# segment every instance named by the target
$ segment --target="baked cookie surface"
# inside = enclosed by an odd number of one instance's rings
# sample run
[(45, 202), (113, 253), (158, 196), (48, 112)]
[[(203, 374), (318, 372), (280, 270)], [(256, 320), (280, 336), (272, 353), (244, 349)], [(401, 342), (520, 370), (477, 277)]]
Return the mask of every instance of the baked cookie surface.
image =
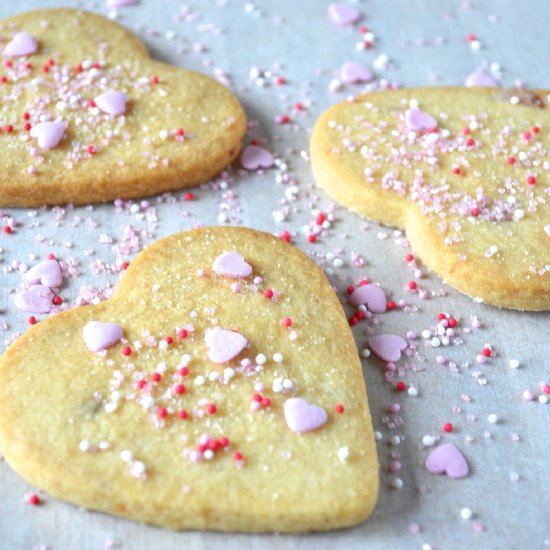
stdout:
[(60, 313), (36, 325), (11, 345), (0, 360), (0, 453), (23, 478), (55, 496), (84, 507), (175, 529), (300, 532), (349, 526), (364, 520), (374, 508), (378, 490), (378, 463), (361, 366), (350, 329), (339, 302), (321, 270), (295, 247), (267, 234), (242, 228), (205, 228), (169, 236), (144, 250), (130, 266), (110, 300)]
[(371, 93), (333, 106), (322, 115), (316, 124), (311, 141), (312, 168), (318, 183), (338, 202), (365, 217), (404, 229), (413, 248), (428, 267), (451, 285), (467, 295), (494, 305), (523, 310), (550, 310), (550, 173), (549, 138), (550, 118), (547, 91), (449, 88), (420, 88)]
[(4, 66), (0, 92), (3, 163), (0, 179), (0, 206), (28, 207), (71, 202), (77, 204), (108, 201), (117, 198), (134, 198), (187, 187), (206, 181), (224, 168), (238, 155), (246, 129), (246, 116), (236, 97), (222, 85), (207, 76), (152, 60), (142, 42), (125, 28), (100, 15), (73, 9), (52, 9), (23, 13), (0, 22), (0, 45)]

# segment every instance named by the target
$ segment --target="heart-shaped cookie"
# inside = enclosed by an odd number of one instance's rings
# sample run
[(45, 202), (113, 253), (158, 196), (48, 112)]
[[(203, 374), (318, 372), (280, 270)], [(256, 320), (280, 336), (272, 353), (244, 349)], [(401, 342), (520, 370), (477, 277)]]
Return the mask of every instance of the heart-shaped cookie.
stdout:
[(0, 179), (0, 206), (37, 206), (70, 202), (80, 204), (143, 196), (188, 187), (206, 181), (219, 172), (238, 156), (246, 129), (246, 116), (237, 98), (223, 86), (209, 77), (152, 60), (143, 43), (122, 26), (97, 14), (73, 9), (51, 9), (19, 14), (0, 23), (0, 50), (5, 61), (3, 81), (0, 91), (0, 140), (3, 152)]
[(318, 120), (311, 139), (311, 162), (316, 179), (334, 199), (365, 217), (404, 229), (413, 248), (428, 267), (457, 289), (481, 301), (505, 307), (532, 310), (550, 310), (550, 239), (544, 228), (550, 223), (549, 148), (550, 111), (547, 91), (451, 88), (427, 88), (379, 92), (364, 95), (331, 107)]
[[(360, 361), (342, 307), (321, 270), (297, 248), (271, 235), (244, 228), (204, 228), (173, 235), (150, 246), (131, 263), (111, 300), (65, 311), (37, 324), (11, 345), (0, 360), (0, 453), (22, 477), (53, 495), (77, 505), (175, 529), (206, 529), (256, 531), (303, 531), (331, 529), (361, 522), (371, 512), (378, 494), (378, 463)], [(228, 252), (239, 254), (253, 270), (252, 277), (239, 279), (239, 293), (232, 290), (236, 279), (213, 271), (215, 259)]]

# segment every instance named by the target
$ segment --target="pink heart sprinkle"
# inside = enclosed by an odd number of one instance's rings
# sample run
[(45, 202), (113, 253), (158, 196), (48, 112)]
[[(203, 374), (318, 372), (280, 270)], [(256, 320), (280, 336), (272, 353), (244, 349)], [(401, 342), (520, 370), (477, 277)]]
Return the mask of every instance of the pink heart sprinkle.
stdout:
[(275, 158), (271, 152), (261, 147), (254, 145), (249, 145), (243, 151), (240, 160), (242, 167), (248, 170), (255, 170), (259, 168), (268, 168), (272, 166)]
[(98, 108), (104, 112), (112, 116), (117, 116), (123, 114), (126, 109), (126, 104), (128, 100), (127, 95), (123, 92), (109, 90), (98, 96), (94, 100)]
[(208, 358), (212, 361), (219, 364), (227, 362), (237, 356), (248, 344), (247, 339), (240, 333), (224, 329), (221, 327), (215, 327), (206, 331), (205, 338), (205, 343), (209, 349), (208, 354)]
[(66, 127), (65, 123), (57, 122), (41, 122), (32, 127), (30, 131), (31, 136), (37, 139), (39, 147), (48, 150), (56, 147), (63, 137)]
[(340, 77), (343, 83), (348, 84), (369, 82), (373, 77), (372, 72), (364, 65), (358, 62), (348, 61), (343, 64), (340, 71)]
[(407, 346), (407, 342), (402, 337), (395, 335), (381, 335), (368, 338), (368, 344), (373, 353), (383, 360), (389, 362), (396, 362), (401, 358), (401, 353)]
[(360, 18), (360, 14), (358, 10), (351, 6), (347, 4), (343, 3), (333, 3), (328, 6), (328, 13), (331, 20), (334, 24), (343, 26), (351, 24), (355, 22)]
[(357, 307), (360, 305), (365, 305), (370, 312), (377, 313), (384, 313), (386, 310), (387, 303), (385, 295), (381, 288), (373, 284), (366, 284), (355, 289), (353, 293), (350, 296), (349, 301), (352, 306)]
[(452, 444), (448, 443), (439, 446), (432, 451), (425, 461), (425, 466), (430, 473), (435, 474), (445, 474), (451, 478), (462, 478), (469, 474), (469, 467), (463, 455), (458, 448)]
[(24, 311), (32, 313), (47, 313), (50, 311), (54, 295), (48, 287), (41, 285), (33, 285), (28, 289), (17, 293), (14, 297), (14, 303), (16, 307)]
[(233, 252), (225, 252), (217, 257), (213, 263), (212, 267), (213, 271), (219, 275), (231, 278), (244, 278), (249, 276), (252, 272), (252, 268), (239, 253)]
[(113, 8), (121, 7), (125, 7), (135, 5), (138, 3), (138, 0), (107, 0), (107, 6)]
[(293, 432), (300, 433), (308, 432), (316, 429), (324, 425), (327, 420), (327, 413), (322, 407), (310, 404), (304, 399), (298, 398), (290, 398), (285, 402), (284, 407), (285, 420), (288, 426)]
[(36, 52), (38, 48), (38, 43), (34, 37), (26, 32), (19, 32), (14, 35), (10, 42), (5, 45), (3, 52), (3, 56), (22, 56), (32, 54)]
[(55, 260), (47, 260), (38, 264), (27, 271), (24, 276), (25, 281), (32, 284), (39, 283), (50, 288), (58, 288), (62, 282), (62, 274), (58, 262)]
[(550, 237), (550, 223), (548, 226), (547, 224), (544, 228), (545, 233)]
[(406, 111), (405, 115), (405, 119), (407, 126), (414, 131), (427, 130), (435, 129), (438, 125), (437, 121), (432, 117), (426, 113), (415, 107), (413, 107)]
[(470, 87), (494, 87), (498, 86), (498, 82), (494, 78), (488, 74), (481, 68), (477, 68), (470, 74), (466, 77), (465, 82), (465, 86)]
[(123, 331), (121, 327), (115, 323), (109, 322), (89, 321), (83, 328), (83, 338), (86, 345), (90, 350), (95, 352), (104, 350), (120, 341), (123, 334)]

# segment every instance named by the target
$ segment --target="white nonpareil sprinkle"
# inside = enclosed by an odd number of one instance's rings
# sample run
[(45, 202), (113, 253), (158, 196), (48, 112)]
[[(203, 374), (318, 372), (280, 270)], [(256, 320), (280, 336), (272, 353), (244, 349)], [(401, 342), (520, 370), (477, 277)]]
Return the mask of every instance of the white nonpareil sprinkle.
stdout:
[(229, 380), (234, 377), (235, 373), (235, 371), (233, 368), (227, 367), (229, 368), (225, 368), (223, 372), (224, 378), (224, 379)]
[(206, 460), (212, 460), (214, 457), (214, 452), (210, 449), (208, 449), (204, 451), (203, 455)]
[(349, 448), (346, 446), (339, 448), (337, 452), (338, 457), (341, 463), (345, 464), (347, 461), (350, 455)]
[(407, 391), (408, 395), (411, 397), (415, 397), (419, 394), (418, 393), (417, 389), (413, 387), (409, 387)]
[(519, 367), (520, 365), (520, 364), (519, 360), (515, 359), (511, 359), (513, 360), (510, 360), (509, 365), (510, 368), (515, 369)]
[(400, 478), (396, 478), (391, 481), (391, 484), (394, 489), (401, 489), (404, 485), (403, 480)]
[(366, 348), (361, 351), (361, 355), (363, 358), (367, 358), (370, 357), (371, 353), (369, 349)]
[(131, 466), (131, 474), (136, 477), (141, 478), (139, 477), (144, 477), (146, 471), (146, 467), (144, 463), (140, 461), (135, 461)]
[(265, 364), (266, 360), (266, 356), (263, 354), (258, 354), (255, 359), (255, 360), (258, 365), (262, 365)]
[(375, 431), (375, 440), (377, 441), (381, 441), (383, 438), (383, 436), (381, 432), (379, 431)]
[(194, 383), (195, 385), (200, 386), (204, 385), (205, 381), (205, 377), (201, 375), (200, 375), (195, 378)]
[(427, 339), (431, 337), (431, 333), (430, 330), (426, 329), (422, 331), (421, 335), (423, 339)]
[(273, 356), (273, 360), (277, 363), (281, 363), (283, 360), (283, 355), (280, 353), (275, 353)]
[(79, 447), (82, 452), (86, 452), (89, 451), (90, 447), (90, 443), (88, 441), (84, 440), (82, 440), (79, 445)]
[(129, 450), (124, 450), (120, 453), (120, 457), (122, 461), (128, 463), (132, 461), (133, 459), (133, 453)]
[(435, 443), (435, 437), (430, 435), (424, 435), (422, 439), (422, 444), (429, 447), (434, 445)]
[(467, 520), (471, 519), (473, 517), (473, 513), (471, 509), (466, 507), (461, 510), (460, 515), (462, 519)]
[(208, 377), (209, 381), (210, 381), (214, 382), (218, 380), (220, 376), (218, 372), (217, 371), (213, 371), (209, 373)]
[(294, 388), (294, 384), (293, 381), (287, 378), (286, 377), (283, 381), (283, 388), (286, 389), (292, 389)]
[(181, 358), (181, 362), (182, 366), (188, 366), (191, 361), (191, 356), (188, 354), (183, 354)]
[(399, 436), (395, 435), (390, 438), (390, 442), (392, 446), (396, 446), (400, 444), (401, 442), (401, 440)]
[(488, 418), (488, 422), (492, 424), (493, 424), (497, 423), (498, 419), (497, 415), (495, 414), (489, 414)]

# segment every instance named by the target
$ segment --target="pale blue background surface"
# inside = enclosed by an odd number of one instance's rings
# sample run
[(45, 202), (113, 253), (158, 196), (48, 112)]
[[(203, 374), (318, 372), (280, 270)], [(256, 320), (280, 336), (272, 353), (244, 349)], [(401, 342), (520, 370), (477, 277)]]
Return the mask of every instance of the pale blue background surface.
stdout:
[[(225, 205), (235, 201), (241, 209), (234, 222), (273, 232), (289, 229), (299, 232), (298, 246), (318, 256), (337, 251), (347, 264), (330, 278), (339, 290), (363, 274), (421, 308), (418, 314), (398, 313), (381, 317), (375, 331), (405, 334), (407, 330), (428, 328), (440, 310), (452, 312), (467, 327), (473, 314), (479, 316), (483, 329), (465, 337), (465, 344), (444, 351), (458, 366), (467, 361), (471, 364), (455, 373), (435, 364), (434, 357), (442, 351), (426, 350), (426, 360), (415, 363), (423, 372), (408, 371), (405, 379), (419, 386), (418, 398), (396, 397), (385, 384), (382, 367), (374, 361), (363, 362), (375, 428), (384, 434), (378, 449), (382, 471), (380, 501), (370, 521), (351, 530), (306, 536), (260, 536), (205, 533), (174, 533), (80, 510), (46, 496), (46, 505), (36, 510), (23, 504), (22, 497), (31, 489), (0, 461), (0, 549), (32, 548), (41, 543), (52, 549), (102, 549), (110, 539), (129, 549), (210, 547), (215, 548), (338, 548), (417, 549), (428, 543), (435, 549), (487, 548), (550, 548), (549, 441), (549, 405), (522, 402), (523, 389), (535, 390), (540, 382), (550, 383), (550, 314), (515, 313), (477, 304), (447, 287), (448, 297), (422, 302), (402, 290), (411, 277), (402, 259), (409, 250), (395, 245), (394, 230), (367, 223), (342, 209), (337, 212), (337, 222), (323, 242), (310, 247), (300, 230), (311, 220), (310, 204), (326, 210), (331, 201), (314, 186), (306, 155), (309, 133), (317, 116), (332, 103), (362, 89), (353, 85), (334, 95), (327, 90), (336, 70), (345, 60), (363, 61), (380, 77), (408, 86), (461, 84), (476, 66), (500, 63), (503, 85), (512, 86), (517, 78), (534, 88), (550, 88), (549, 2), (525, 1), (369, 0), (353, 3), (365, 14), (364, 22), (376, 36), (373, 50), (357, 52), (358, 31), (334, 27), (325, 15), (328, 2), (281, 0), (276, 2), (144, 0), (137, 7), (118, 10), (118, 20), (143, 36), (155, 57), (214, 75), (217, 68), (227, 72), (255, 127), (254, 137), (266, 138), (270, 148), (288, 163), (289, 173), (295, 177), (300, 199), (291, 205), (287, 222), (275, 223), (272, 213), (283, 199), (285, 187), (276, 181), (276, 170), (244, 176), (234, 170), (228, 184), (235, 198), (216, 186), (195, 190), (198, 200), (192, 203), (149, 200), (157, 209), (150, 217), (126, 209), (113, 215), (114, 205), (58, 210), (5, 210), (4, 215), (13, 215), (20, 226), (37, 223), (37, 229), (22, 228), (8, 238), (0, 237), (0, 268), (7, 268), (13, 261), (34, 262), (28, 255), (55, 252), (64, 259), (75, 258), (82, 275), (68, 282), (60, 294), (73, 304), (81, 285), (103, 286), (116, 283), (117, 276), (107, 272), (94, 277), (91, 263), (100, 260), (112, 265), (117, 258), (130, 259), (134, 254), (118, 255), (114, 243), (100, 243), (101, 234), (120, 236), (125, 225), (131, 225), (140, 236), (139, 246), (197, 223), (218, 224)], [(471, 466), (471, 476), (460, 481), (430, 476), (421, 465), (427, 453), (418, 446), (424, 434), (439, 434), (443, 422), (452, 420), (459, 429), (443, 438), (462, 448)], [(0, 323), (8, 323), (0, 343), (26, 328), (26, 315), (15, 309), (8, 294), (0, 294)], [(251, 66), (272, 70), (278, 63), (288, 85), (259, 88), (248, 81)], [(20, 0), (0, 3), (1, 18), (31, 8), (77, 4), (73, 2)], [(401, 453), (403, 489), (393, 490), (387, 468), (391, 451)], [(400, 402), (403, 425), (392, 431), (383, 423), (389, 403)], [(474, 357), (488, 341), (498, 353), (489, 366), (477, 367)], [(19, 273), (0, 272), (1, 287), (9, 291), (20, 284)], [(367, 263), (363, 270), (350, 268), (351, 251), (362, 253)], [(394, 67), (385, 71), (373, 69), (378, 55), (386, 54)], [(275, 116), (290, 113), (296, 124), (284, 127), (274, 123)], [(479, 37), (482, 48), (474, 52), (464, 38), (471, 32)], [(437, 277), (431, 275), (421, 281), (431, 291), (443, 287)], [(308, 106), (307, 113), (298, 118), (290, 108), (299, 100)], [(466, 522), (459, 517), (462, 507), (472, 508), (476, 518)], [(357, 346), (365, 346), (365, 324), (356, 328)], [(108, 13), (104, 1), (77, 5)], [(187, 9), (200, 15), (191, 21), (176, 20)], [(389, 436), (397, 434), (404, 440), (397, 448), (388, 445)], [(511, 358), (519, 359), (524, 367), (513, 371), (507, 366)], [(499, 416), (496, 426), (486, 422), (489, 412)], [(479, 370), (487, 382), (482, 386), (473, 374)], [(475, 533), (474, 521), (479, 521), (485, 530)], [(36, 234), (45, 235), (45, 244), (36, 243)], [(207, 48), (202, 54), (195, 51), (197, 43)], [(92, 229), (87, 217), (98, 222)]]

